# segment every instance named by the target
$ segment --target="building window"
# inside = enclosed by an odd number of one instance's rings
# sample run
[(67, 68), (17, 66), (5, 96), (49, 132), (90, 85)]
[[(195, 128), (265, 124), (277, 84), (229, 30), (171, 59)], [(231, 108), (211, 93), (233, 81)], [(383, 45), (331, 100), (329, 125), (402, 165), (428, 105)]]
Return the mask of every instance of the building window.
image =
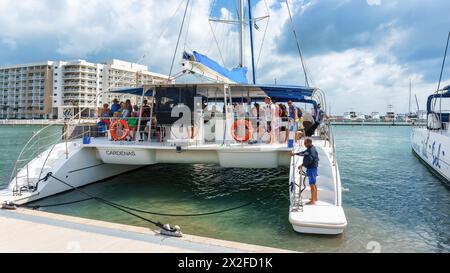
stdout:
[(57, 80), (53, 81), (56, 83), (57, 83)]
[(58, 76), (58, 73), (55, 73), (54, 76)]
[(57, 95), (55, 92), (54, 94), (55, 98)]

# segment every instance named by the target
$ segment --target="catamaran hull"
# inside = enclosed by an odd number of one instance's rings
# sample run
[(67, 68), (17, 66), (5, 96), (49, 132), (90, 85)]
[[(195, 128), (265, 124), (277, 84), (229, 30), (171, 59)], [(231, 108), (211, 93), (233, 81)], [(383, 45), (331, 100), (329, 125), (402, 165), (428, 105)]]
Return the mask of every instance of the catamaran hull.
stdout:
[(338, 228), (334, 226), (326, 227), (328, 226), (320, 227), (316, 225), (312, 226), (300, 225), (293, 225), (293, 229), (297, 232), (299, 233), (312, 234), (333, 235), (338, 235), (343, 233), (346, 226), (346, 224)]
[(413, 128), (411, 132), (411, 145), (414, 152), (426, 166), (432, 169), (434, 173), (438, 175), (449, 187), (450, 183), (450, 138), (446, 132), (428, 130), (425, 128)]
[[(113, 144), (109, 142), (105, 144), (103, 140), (97, 139), (101, 143), (86, 145), (82, 144), (78, 141), (69, 142), (66, 147), (65, 143), (61, 143), (49, 149), (30, 162), (26, 168), (21, 169), (17, 175), (10, 183), (8, 189), (0, 191), (0, 202), (9, 201), (20, 205), (71, 190), (75, 187), (80, 187), (115, 176), (146, 166), (162, 163), (216, 164), (222, 167), (231, 168), (275, 168), (289, 165), (290, 153), (284, 146), (277, 149), (269, 149), (263, 150), (253, 147), (244, 149), (239, 145), (235, 147), (202, 146), (177, 150), (176, 146), (149, 145), (145, 146), (125, 143)], [(18, 193), (13, 190), (30, 184), (37, 185), (36, 190), (27, 190)], [(51, 171), (52, 175), (45, 181), (39, 181)], [(57, 179), (60, 179), (71, 186), (66, 185)]]
[[(289, 221), (296, 232), (311, 234), (336, 235), (343, 233), (347, 225), (347, 220), (342, 205), (342, 189), (338, 164), (334, 160), (332, 154), (332, 148), (325, 141), (325, 145), (320, 146), (316, 145), (320, 160), (317, 179), (318, 199), (316, 205), (306, 205), (310, 198), (311, 194), (308, 179), (303, 176), (299, 176), (298, 169), (302, 162), (302, 158), (297, 156), (292, 157), (290, 174), (291, 180), (291, 193), (290, 191), (291, 203), (289, 213)], [(303, 187), (303, 180), (305, 188), (302, 192), (299, 186)], [(316, 140), (314, 143), (321, 143)]]

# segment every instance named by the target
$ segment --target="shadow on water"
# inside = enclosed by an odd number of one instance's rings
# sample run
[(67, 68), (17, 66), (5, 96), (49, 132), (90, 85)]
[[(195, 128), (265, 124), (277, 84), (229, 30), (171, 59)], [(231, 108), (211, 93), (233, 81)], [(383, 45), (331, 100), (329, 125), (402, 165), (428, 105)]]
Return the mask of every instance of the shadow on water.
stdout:
[[(344, 208), (348, 219), (348, 229), (340, 236), (303, 235), (294, 232), (288, 220), (288, 168), (269, 170), (224, 169), (214, 165), (159, 165), (151, 166), (82, 188), (87, 192), (115, 202), (141, 209), (159, 212), (180, 214), (208, 212), (230, 208), (265, 197), (247, 207), (217, 215), (190, 217), (165, 217), (148, 215), (144, 216), (160, 222), (180, 225), (184, 233), (308, 252), (369, 252), (373, 251), (390, 252), (448, 252), (450, 248), (450, 219), (450, 192), (412, 155), (409, 140), (409, 128), (399, 127), (337, 127), (336, 134), (339, 161), (343, 186), (348, 190), (343, 193)], [(89, 218), (152, 228), (145, 222), (93, 200), (65, 206), (42, 209), (47, 211)], [(86, 198), (79, 193), (73, 191), (38, 202), (42, 204), (59, 203)]]

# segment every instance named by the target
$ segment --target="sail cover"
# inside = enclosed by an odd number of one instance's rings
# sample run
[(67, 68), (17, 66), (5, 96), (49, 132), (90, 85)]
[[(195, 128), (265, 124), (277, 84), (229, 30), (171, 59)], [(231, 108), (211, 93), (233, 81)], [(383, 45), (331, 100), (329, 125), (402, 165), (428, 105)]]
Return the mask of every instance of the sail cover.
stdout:
[[(139, 87), (141, 88), (131, 88), (115, 89), (110, 91), (110, 93), (121, 94), (119, 95), (128, 94), (133, 95), (142, 96), (143, 91), (143, 87)], [(152, 89), (148, 89), (145, 93), (144, 96), (151, 97), (149, 96), (153, 96), (153, 91)]]
[(229, 70), (223, 67), (216, 62), (205, 55), (203, 55), (195, 51), (191, 54), (184, 52), (183, 57), (184, 59), (197, 62), (215, 71), (221, 75), (237, 83), (245, 84), (249, 83), (246, 74), (247, 74), (247, 68), (245, 67), (240, 68), (236, 68)]

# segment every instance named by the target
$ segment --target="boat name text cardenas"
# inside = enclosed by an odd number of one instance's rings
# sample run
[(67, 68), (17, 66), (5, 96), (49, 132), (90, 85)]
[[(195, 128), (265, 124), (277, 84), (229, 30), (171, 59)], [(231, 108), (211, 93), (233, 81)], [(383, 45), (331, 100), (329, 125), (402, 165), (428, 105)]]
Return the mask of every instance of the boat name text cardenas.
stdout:
[(132, 157), (136, 156), (136, 155), (135, 151), (106, 151), (106, 154), (110, 156), (125, 156)]

